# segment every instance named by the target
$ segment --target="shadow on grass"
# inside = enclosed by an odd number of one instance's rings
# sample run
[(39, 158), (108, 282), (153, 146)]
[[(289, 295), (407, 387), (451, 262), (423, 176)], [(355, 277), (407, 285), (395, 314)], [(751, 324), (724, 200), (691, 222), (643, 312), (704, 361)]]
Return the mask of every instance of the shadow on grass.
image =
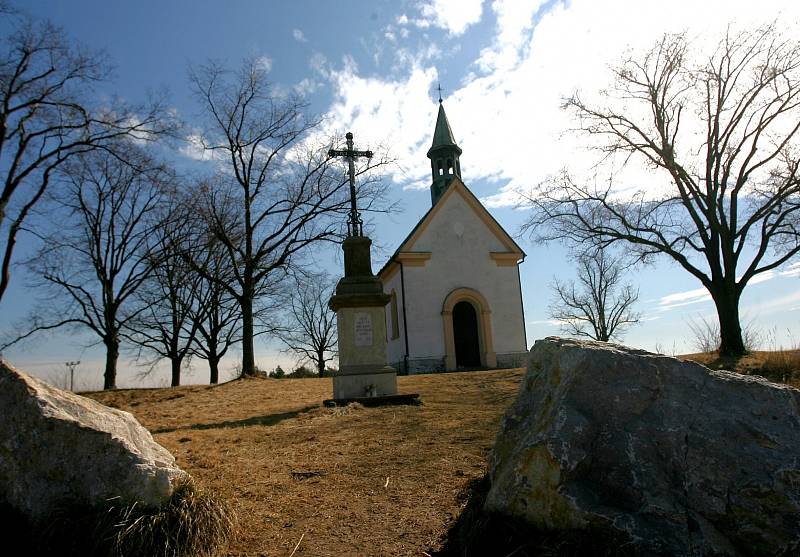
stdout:
[(66, 500), (52, 507), (46, 516), (38, 520), (30, 520), (26, 513), (17, 510), (7, 503), (0, 502), (0, 527), (5, 555), (32, 557), (146, 557), (157, 555), (175, 557), (196, 557), (217, 555), (227, 545), (236, 529), (235, 516), (230, 506), (212, 493), (197, 488), (191, 481), (185, 479), (175, 484), (173, 494), (159, 506), (150, 506), (140, 503), (124, 504), (117, 498), (86, 505)]
[(571, 530), (543, 530), (517, 519), (484, 511), (484, 505), (490, 486), (490, 478), (486, 475), (469, 483), (459, 497), (462, 503), (467, 501), (463, 511), (446, 535), (443, 547), (438, 551), (427, 551), (433, 557), (587, 557), (627, 557), (637, 555), (628, 540), (614, 533)]
[(294, 418), (302, 414), (319, 407), (319, 405), (310, 405), (298, 410), (268, 415), (262, 416), (255, 416), (238, 420), (233, 420), (221, 422), (197, 424), (167, 428), (161, 428), (152, 430), (152, 434), (170, 433), (182, 430), (199, 430), (222, 429), (255, 426), (273, 426), (285, 420)]

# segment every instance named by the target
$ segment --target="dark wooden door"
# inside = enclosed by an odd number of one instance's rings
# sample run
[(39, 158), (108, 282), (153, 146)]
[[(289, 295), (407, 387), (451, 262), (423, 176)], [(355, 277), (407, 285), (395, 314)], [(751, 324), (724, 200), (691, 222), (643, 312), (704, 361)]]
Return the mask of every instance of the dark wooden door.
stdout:
[(452, 313), (455, 350), (456, 354), (456, 363), (457, 367), (478, 367), (481, 365), (479, 343), (477, 314), (473, 306), (469, 302), (463, 301), (455, 305)]

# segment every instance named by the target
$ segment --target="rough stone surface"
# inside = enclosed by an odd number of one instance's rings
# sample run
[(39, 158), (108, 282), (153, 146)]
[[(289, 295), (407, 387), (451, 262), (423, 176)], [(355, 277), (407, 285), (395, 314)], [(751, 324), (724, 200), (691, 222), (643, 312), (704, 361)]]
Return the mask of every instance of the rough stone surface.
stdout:
[(531, 351), (528, 370), (515, 403), (508, 410), (491, 455), (490, 471), (491, 485), (485, 509), (521, 518), (541, 528), (610, 530), (627, 535), (642, 555), (798, 555), (800, 546), (800, 391), (758, 377), (711, 371), (698, 364), (611, 344), (551, 337), (537, 342)]
[(54, 388), (0, 361), (0, 407), (2, 411), (0, 422), (0, 501), (8, 504), (34, 521), (45, 519), (54, 508), (73, 504), (93, 506), (114, 498), (125, 504), (136, 501), (150, 505), (157, 505), (165, 501), (172, 493), (174, 482), (186, 473), (175, 466), (174, 457), (164, 448), (155, 442), (149, 432), (129, 413), (107, 407), (87, 398)]

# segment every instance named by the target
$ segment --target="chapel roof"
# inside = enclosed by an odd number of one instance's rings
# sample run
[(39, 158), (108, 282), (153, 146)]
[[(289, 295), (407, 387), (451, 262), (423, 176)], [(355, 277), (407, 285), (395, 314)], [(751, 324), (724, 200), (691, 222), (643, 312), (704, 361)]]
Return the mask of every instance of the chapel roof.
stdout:
[[(510, 253), (518, 253), (520, 257), (524, 258), (526, 254), (522, 249), (496, 220), (480, 201), (466, 186), (459, 178), (453, 178), (451, 186), (443, 195), (443, 199), (457, 193), (461, 195), (469, 205), (502, 243), (506, 246)], [(380, 276), (390, 267), (392, 263), (397, 262), (399, 254), (412, 248), (417, 239), (422, 232), (445, 203), (437, 203), (426, 212), (379, 271), (376, 275)]]

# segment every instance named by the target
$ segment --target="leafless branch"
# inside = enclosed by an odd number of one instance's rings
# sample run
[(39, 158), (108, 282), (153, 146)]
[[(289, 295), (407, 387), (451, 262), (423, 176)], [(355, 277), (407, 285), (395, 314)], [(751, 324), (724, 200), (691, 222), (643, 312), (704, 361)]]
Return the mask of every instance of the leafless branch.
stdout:
[(16, 18), (12, 31), (3, 41), (0, 53), (0, 157), (3, 161), (0, 177), (0, 225), (2, 260), (0, 271), (0, 300), (10, 283), (12, 258), (19, 233), (35, 205), (39, 203), (52, 181), (53, 173), (75, 157), (99, 149), (113, 153), (114, 145), (124, 138), (147, 142), (171, 133), (177, 125), (159, 99), (143, 106), (131, 106), (115, 98), (111, 108), (94, 101), (93, 87), (107, 78), (110, 67), (104, 55), (90, 52), (71, 42), (60, 29), (47, 22), (36, 22), (20, 16)]
[(560, 322), (563, 330), (569, 334), (586, 337), (606, 342), (620, 339), (626, 328), (639, 322), (640, 315), (631, 309), (638, 300), (638, 291), (630, 283), (622, 284), (624, 268), (620, 260), (614, 258), (603, 250), (598, 250), (591, 254), (584, 254), (579, 259), (577, 282), (563, 282), (556, 279), (552, 286), (555, 296), (548, 309), (551, 318)]
[(743, 289), (755, 276), (781, 266), (800, 254), (800, 144), (800, 42), (782, 35), (772, 26), (736, 33), (729, 30), (713, 53), (696, 55), (684, 35), (665, 35), (646, 55), (626, 59), (614, 72), (614, 87), (605, 94), (605, 104), (586, 102), (576, 94), (565, 101), (565, 107), (576, 115), (580, 133), (596, 139), (602, 162), (621, 155), (628, 165), (640, 164), (669, 179), (670, 189), (661, 193), (643, 186), (637, 193), (623, 197), (615, 187), (613, 173), (604, 187), (566, 172), (526, 193), (533, 214), (522, 231), (541, 240), (564, 240), (588, 252), (619, 244), (643, 261), (657, 255), (668, 256), (707, 287), (718, 309), (723, 353), (741, 353), (744, 349), (738, 306)]
[[(321, 121), (307, 116), (305, 103), (298, 96), (279, 97), (272, 92), (262, 67), (254, 60), (246, 60), (238, 71), (231, 72), (213, 62), (190, 70), (190, 78), (197, 98), (207, 116), (202, 135), (205, 148), (214, 155), (223, 167), (208, 183), (195, 212), (205, 220), (205, 226), (197, 228), (205, 235), (208, 230), (221, 247), (231, 275), (221, 278), (204, 271), (202, 262), (187, 254), (192, 267), (206, 279), (217, 282), (240, 306), (242, 325), (243, 374), (255, 373), (253, 339), (258, 330), (258, 320), (255, 312), (259, 302), (268, 299), (269, 292), (279, 287), (314, 244), (336, 241), (341, 237), (345, 217), (349, 206), (348, 183), (340, 167), (326, 156), (330, 145), (312, 144), (311, 133), (319, 127)], [(374, 174), (377, 167), (387, 163), (387, 159), (374, 159), (358, 170), (362, 207), (371, 211), (380, 210), (385, 187)]]

